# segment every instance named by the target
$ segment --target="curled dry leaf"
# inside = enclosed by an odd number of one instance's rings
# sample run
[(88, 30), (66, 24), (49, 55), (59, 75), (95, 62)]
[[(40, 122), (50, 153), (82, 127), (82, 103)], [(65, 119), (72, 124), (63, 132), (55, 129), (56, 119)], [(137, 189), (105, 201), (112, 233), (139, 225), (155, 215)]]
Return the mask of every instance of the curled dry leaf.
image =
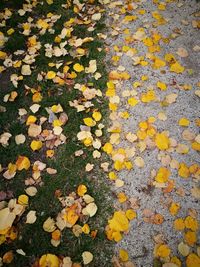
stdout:
[(96, 214), (97, 210), (97, 207), (95, 203), (89, 203), (82, 211), (83, 214), (88, 215), (91, 217), (92, 217)]
[(15, 141), (17, 145), (23, 144), (26, 140), (26, 139), (25, 135), (21, 134), (15, 136)]
[(46, 170), (48, 174), (52, 175), (57, 173), (57, 170), (52, 168), (47, 168)]
[(182, 256), (187, 257), (185, 256), (189, 255), (190, 251), (190, 247), (186, 244), (182, 242), (180, 244), (179, 242), (178, 249), (179, 252)]
[(27, 188), (26, 187), (25, 191), (27, 194), (27, 195), (31, 196), (35, 196), (37, 192), (37, 188), (33, 186), (31, 186)]
[(33, 123), (33, 124), (30, 125), (28, 129), (28, 135), (31, 137), (36, 137), (40, 134), (42, 129), (41, 125), (38, 125)]
[(27, 215), (26, 222), (28, 224), (33, 224), (36, 220), (37, 219), (36, 215), (36, 211), (30, 210), (32, 211), (29, 211)]
[(25, 76), (31, 75), (31, 70), (30, 65), (22, 65), (21, 74)]
[(50, 217), (49, 216), (43, 224), (43, 227), (44, 231), (49, 232), (53, 232), (56, 228), (54, 219), (53, 219)]
[(91, 252), (87, 251), (83, 252), (82, 255), (83, 263), (86, 265), (90, 263), (91, 261), (92, 263), (93, 258), (93, 254)]

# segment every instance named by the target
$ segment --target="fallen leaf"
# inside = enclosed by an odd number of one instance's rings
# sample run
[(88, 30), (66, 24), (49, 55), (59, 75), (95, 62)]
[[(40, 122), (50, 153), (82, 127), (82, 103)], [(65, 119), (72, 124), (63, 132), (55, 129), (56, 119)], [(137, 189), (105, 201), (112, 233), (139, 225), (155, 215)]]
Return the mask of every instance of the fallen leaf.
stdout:
[(36, 215), (36, 211), (30, 210), (32, 211), (29, 211), (27, 215), (26, 222), (28, 224), (33, 224), (36, 220), (37, 219)]
[(48, 217), (43, 224), (43, 227), (44, 231), (48, 232), (52, 232), (56, 230), (55, 222), (54, 219), (53, 219), (50, 217)]
[(5, 209), (1, 209), (0, 212), (0, 231), (2, 231), (12, 226), (13, 223), (16, 217), (16, 215), (12, 212), (11, 212), (9, 208), (3, 208)]
[(21, 71), (22, 75), (29, 76), (27, 75), (31, 75), (31, 72), (30, 65), (22, 65), (22, 67)]
[(92, 263), (93, 258), (93, 254), (91, 252), (87, 251), (83, 252), (82, 255), (83, 263), (86, 265), (90, 263), (91, 261)]
[(121, 261), (124, 262), (128, 261), (129, 257), (128, 252), (126, 250), (122, 249), (120, 249), (119, 252), (119, 256)]
[(89, 203), (82, 211), (82, 213), (91, 216), (89, 217), (93, 217), (96, 213), (98, 208), (97, 207), (95, 203)]
[(15, 136), (15, 141), (17, 145), (22, 144), (26, 141), (26, 139), (25, 135), (21, 134)]

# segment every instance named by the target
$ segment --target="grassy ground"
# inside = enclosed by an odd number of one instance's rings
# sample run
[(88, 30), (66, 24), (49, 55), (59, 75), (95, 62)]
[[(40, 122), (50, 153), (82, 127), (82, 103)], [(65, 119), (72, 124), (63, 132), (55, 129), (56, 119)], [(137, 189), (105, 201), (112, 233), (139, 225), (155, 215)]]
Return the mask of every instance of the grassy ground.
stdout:
[[(112, 245), (105, 240), (104, 228), (106, 224), (106, 219), (112, 211), (111, 203), (108, 198), (109, 190), (105, 180), (105, 175), (98, 167), (89, 176), (84, 170), (87, 162), (93, 162), (92, 149), (86, 148), (77, 141), (77, 134), (84, 114), (78, 112), (73, 108), (69, 106), (69, 102), (80, 97), (78, 91), (73, 89), (73, 86), (57, 86), (51, 81), (38, 82), (36, 78), (39, 72), (49, 70), (48, 63), (57, 61), (54, 59), (45, 57), (45, 52), (43, 46), (46, 43), (54, 43), (54, 38), (61, 30), (64, 22), (77, 15), (73, 11), (73, 6), (67, 10), (60, 6), (67, 1), (57, 0), (54, 4), (50, 5), (37, 5), (32, 12), (20, 17), (16, 11), (21, 7), (23, 1), (9, 1), (1, 2), (0, 7), (2, 10), (7, 7), (11, 8), (14, 13), (1, 30), (6, 35), (7, 29), (14, 28), (15, 32), (11, 35), (3, 50), (9, 55), (19, 49), (25, 49), (27, 40), (26, 36), (20, 34), (20, 23), (24, 23), (29, 16), (36, 18), (45, 17), (47, 13), (51, 12), (55, 14), (62, 16), (53, 27), (56, 33), (52, 34), (47, 33), (40, 36), (35, 28), (32, 32), (39, 37), (42, 47), (36, 60), (34, 70), (31, 76), (20, 82), (17, 89), (18, 95), (14, 102), (1, 103), (2, 106), (6, 107), (6, 112), (1, 113), (0, 120), (0, 126), (1, 132), (10, 132), (12, 136), (7, 147), (0, 146), (1, 163), (3, 167), (7, 166), (9, 162), (15, 162), (19, 155), (26, 155), (31, 161), (40, 160), (45, 162), (51, 167), (57, 169), (57, 174), (53, 176), (46, 174), (42, 175), (43, 186), (38, 186), (38, 192), (35, 197), (31, 198), (28, 209), (16, 224), (19, 232), (17, 238), (14, 242), (2, 244), (0, 256), (10, 250), (23, 249), (26, 253), (25, 257), (15, 253), (14, 260), (7, 266), (31, 266), (36, 258), (46, 253), (52, 253), (58, 255), (70, 256), (75, 261), (81, 262), (81, 253), (86, 250), (91, 251), (94, 255), (94, 260), (89, 266), (110, 266), (110, 260), (112, 253)], [(27, 135), (27, 127), (20, 121), (18, 113), (18, 108), (24, 108), (28, 111), (31, 104), (31, 94), (26, 94), (24, 87), (25, 84), (36, 89), (40, 85), (43, 98), (40, 104), (42, 107), (36, 116), (48, 116), (44, 108), (60, 103), (70, 119), (64, 128), (64, 133), (67, 137), (66, 143), (56, 149), (55, 157), (48, 159), (45, 156), (45, 148), (38, 152), (32, 152), (30, 148), (31, 139)], [(95, 197), (95, 201), (98, 207), (98, 213), (94, 218), (90, 219), (89, 223), (91, 230), (98, 230), (97, 238), (93, 239), (88, 235), (82, 234), (80, 237), (76, 238), (70, 229), (66, 229), (63, 233), (61, 243), (57, 248), (53, 247), (50, 243), (51, 236), (43, 230), (42, 226), (44, 221), (50, 216), (55, 218), (58, 213), (61, 209), (60, 203), (55, 195), (55, 191), (60, 189), (64, 196), (75, 190), (79, 184), (85, 184), (88, 188), (88, 192)], [(83, 38), (87, 36), (94, 36), (95, 40), (84, 45), (88, 50), (88, 55), (81, 58), (80, 63), (87, 66), (90, 59), (97, 59), (98, 65), (98, 71), (102, 74), (102, 78), (97, 81), (88, 75), (84, 74), (78, 75), (75, 82), (93, 83), (95, 88), (99, 88), (103, 91), (106, 84), (106, 76), (104, 61), (104, 50), (98, 52), (97, 48), (103, 48), (101, 41), (97, 39), (97, 33), (103, 30), (104, 27), (103, 20), (99, 20), (96, 30), (90, 33), (87, 30), (87, 25), (75, 25), (73, 34), (79, 38)], [(25, 187), (24, 180), (31, 174), (27, 171), (17, 172), (15, 178), (8, 181), (1, 177), (0, 191), (12, 191), (14, 199), (24, 192)], [(0, 100), (8, 93), (15, 89), (9, 79), (10, 73), (17, 72), (16, 69), (9, 69), (0, 74), (0, 81), (1, 85)], [(31, 225), (25, 224), (25, 216), (29, 210), (36, 210), (38, 215), (36, 222)], [(21, 133), (25, 134), (27, 138), (25, 143), (17, 146), (14, 140), (14, 136)], [(105, 102), (96, 102), (95, 107), (99, 108), (106, 118)], [(84, 154), (79, 157), (74, 157), (74, 152), (83, 148)], [(65, 58), (58, 58), (66, 61), (75, 60), (70, 56), (65, 56)]]

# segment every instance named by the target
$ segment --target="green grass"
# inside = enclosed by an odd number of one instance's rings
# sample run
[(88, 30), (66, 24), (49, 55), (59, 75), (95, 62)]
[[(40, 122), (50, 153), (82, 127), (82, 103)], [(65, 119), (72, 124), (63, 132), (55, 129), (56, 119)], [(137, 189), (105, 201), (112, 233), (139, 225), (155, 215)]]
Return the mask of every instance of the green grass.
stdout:
[[(11, 133), (12, 137), (9, 141), (9, 146), (5, 147), (0, 146), (1, 163), (4, 168), (10, 162), (15, 162), (19, 154), (29, 157), (32, 161), (39, 160), (45, 162), (51, 167), (57, 170), (57, 175), (49, 175), (42, 172), (42, 179), (43, 185), (38, 187), (38, 192), (35, 196), (30, 198), (30, 204), (26, 211), (16, 224), (19, 232), (17, 240), (13, 242), (1, 244), (1, 251), (0, 256), (9, 250), (23, 249), (26, 253), (25, 257), (15, 253), (14, 261), (7, 266), (31, 266), (36, 258), (46, 253), (52, 253), (58, 255), (70, 256), (72, 260), (80, 262), (82, 252), (86, 250), (91, 251), (94, 255), (94, 261), (88, 266), (111, 266), (112, 248), (112, 243), (106, 240), (104, 229), (107, 219), (112, 212), (112, 203), (109, 197), (110, 192), (106, 180), (106, 175), (97, 166), (91, 174), (85, 173), (84, 169), (87, 162), (96, 162), (92, 157), (92, 150), (85, 147), (77, 141), (76, 134), (77, 134), (84, 115), (69, 106), (69, 101), (80, 97), (79, 93), (72, 88), (64, 86), (57, 86), (50, 81), (40, 82), (36, 80), (37, 74), (42, 71), (50, 70), (47, 63), (57, 61), (53, 58), (49, 59), (44, 56), (44, 50), (40, 50), (40, 54), (36, 59), (36, 67), (31, 77), (26, 78), (20, 84), (17, 90), (19, 95), (15, 101), (6, 103), (2, 102), (1, 105), (6, 107), (7, 111), (0, 114), (0, 122), (1, 132), (7, 131)], [(24, 108), (31, 114), (29, 108), (31, 104), (31, 94), (25, 96), (24, 85), (26, 84), (35, 88), (40, 85), (42, 89), (43, 99), (41, 103), (41, 107), (47, 107), (60, 103), (70, 119), (64, 128), (64, 133), (67, 137), (66, 143), (55, 149), (55, 157), (52, 159), (44, 159), (45, 148), (40, 152), (32, 152), (29, 146), (31, 141), (28, 135), (25, 144), (16, 146), (14, 136), (21, 133), (26, 134), (26, 128), (25, 123), (20, 121), (18, 113), (18, 108)], [(98, 230), (97, 236), (94, 240), (88, 235), (82, 234), (79, 238), (75, 237), (70, 229), (65, 229), (62, 233), (61, 245), (56, 248), (50, 244), (51, 235), (43, 230), (42, 226), (44, 221), (50, 216), (56, 218), (58, 213), (62, 208), (58, 200), (55, 196), (55, 190), (60, 189), (64, 196), (75, 190), (79, 184), (85, 184), (88, 188), (88, 193), (95, 197), (95, 202), (98, 207), (98, 211), (94, 218), (89, 219), (88, 223), (90, 226), (91, 230)], [(105, 65), (104, 61), (105, 51), (98, 52), (96, 48), (103, 46), (101, 41), (96, 39), (96, 33), (103, 30), (104, 26), (103, 21), (100, 21), (95, 31), (92, 35), (96, 41), (84, 45), (89, 51), (88, 57), (84, 56), (80, 61), (86, 67), (90, 59), (97, 59), (98, 65), (98, 71), (102, 74), (102, 78), (97, 81), (88, 75), (82, 74), (76, 80), (76, 82), (93, 83), (95, 87), (103, 91), (106, 87), (107, 75), (105, 71)], [(46, 4), (37, 6), (33, 11), (33, 17), (37, 18), (50, 12), (62, 15), (61, 19), (54, 24), (55, 34), (47, 34), (39, 37), (42, 44), (49, 43), (53, 43), (54, 38), (62, 29), (63, 22), (67, 21), (72, 14), (72, 10), (65, 11), (61, 7), (61, 3), (65, 3), (66, 1), (57, 0), (56, 3), (50, 6)], [(4, 50), (9, 54), (19, 49), (24, 49), (26, 46), (26, 37), (18, 33), (18, 28), (17, 23), (23, 23), (27, 18), (27, 16), (21, 17), (16, 14), (10, 19), (7, 27), (4, 32), (11, 27), (15, 27), (16, 31), (7, 43)], [(25, 189), (24, 180), (32, 174), (28, 171), (20, 171), (12, 180), (1, 182), (0, 189), (4, 191), (11, 190), (16, 198), (21, 194), (23, 194)], [(5, 84), (4, 88), (0, 91), (0, 100), (5, 94), (15, 90), (9, 80), (3, 74), (0, 78)], [(29, 210), (37, 210), (37, 220), (34, 224), (30, 225), (25, 224), (26, 215)], [(74, 28), (74, 34), (81, 38), (86, 37), (89, 33), (84, 25), (76, 25)], [(107, 103), (102, 99), (100, 103), (94, 100), (94, 102), (106, 119), (106, 112)], [(20, 8), (20, 4), (15, 6), (11, 1), (1, 3), (1, 8), (8, 6), (14, 10)], [(85, 155), (78, 157), (74, 157), (74, 152), (82, 148)], [(43, 108), (41, 109), (35, 116), (49, 116)], [(67, 61), (72, 58), (68, 57), (60, 58)]]

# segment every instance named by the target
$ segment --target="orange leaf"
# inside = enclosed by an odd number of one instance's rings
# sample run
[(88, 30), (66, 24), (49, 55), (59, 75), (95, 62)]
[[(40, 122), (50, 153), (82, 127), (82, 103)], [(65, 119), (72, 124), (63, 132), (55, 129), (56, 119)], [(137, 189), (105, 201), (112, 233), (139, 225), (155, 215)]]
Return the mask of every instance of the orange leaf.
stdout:
[(18, 170), (20, 171), (24, 169), (27, 170), (30, 168), (30, 160), (25, 156), (19, 156), (16, 162), (17, 170)]

